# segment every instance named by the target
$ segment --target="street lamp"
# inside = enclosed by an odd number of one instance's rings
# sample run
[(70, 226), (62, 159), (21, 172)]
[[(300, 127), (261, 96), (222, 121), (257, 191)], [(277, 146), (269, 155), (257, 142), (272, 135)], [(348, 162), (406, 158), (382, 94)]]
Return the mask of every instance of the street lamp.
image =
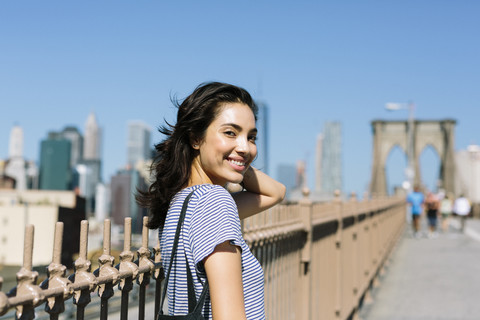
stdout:
[(385, 104), (385, 109), (390, 111), (394, 111), (404, 109), (408, 109), (409, 113), (407, 125), (407, 168), (405, 173), (407, 178), (407, 185), (403, 187), (410, 192), (413, 188), (413, 183), (415, 179), (415, 173), (413, 165), (414, 163), (414, 153), (413, 146), (414, 148), (413, 137), (414, 113), (414, 102), (404, 103), (396, 103), (390, 102)]

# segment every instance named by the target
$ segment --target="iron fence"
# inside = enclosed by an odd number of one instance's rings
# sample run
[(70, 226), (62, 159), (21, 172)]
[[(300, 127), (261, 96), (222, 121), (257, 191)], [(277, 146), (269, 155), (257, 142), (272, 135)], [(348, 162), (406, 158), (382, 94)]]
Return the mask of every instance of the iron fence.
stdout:
[[(403, 229), (405, 222), (405, 203), (403, 199), (394, 198), (372, 199), (359, 202), (354, 198), (341, 202), (338, 196), (334, 201), (322, 203), (311, 203), (306, 192), (303, 199), (297, 203), (280, 205), (242, 221), (242, 226), (245, 239), (263, 267), (265, 276), (265, 304), (268, 319), (348, 319), (353, 317), (364, 299), (369, 299), (369, 292)], [(75, 262), (74, 272), (68, 276), (66, 267), (61, 264), (63, 224), (58, 222), (55, 229), (52, 261), (47, 270), (48, 277), (38, 285), (38, 273), (32, 269), (33, 239), (34, 228), (31, 224), (25, 229), (24, 256), (23, 265), (16, 274), (17, 286), (6, 293), (0, 291), (0, 315), (10, 314), (17, 319), (39, 319), (38, 312), (42, 304), (49, 319), (87, 319), (86, 307), (90, 305), (97, 309), (96, 319), (107, 319), (112, 316), (108, 306), (114, 305), (122, 320), (128, 318), (132, 294), (136, 300), (134, 304), (138, 310), (135, 318), (144, 319), (158, 313), (163, 274), (159, 246), (149, 247), (149, 232), (144, 221), (141, 247), (134, 253), (131, 246), (131, 218), (125, 218), (123, 249), (116, 264), (111, 251), (111, 223), (108, 219), (104, 221), (103, 241), (103, 254), (98, 258), (99, 268), (91, 272), (92, 262), (87, 259), (88, 237), (88, 221), (81, 222), (79, 255)], [(100, 300), (98, 304), (92, 302), (92, 296), (96, 290)], [(146, 316), (145, 307), (152, 308)], [(3, 281), (0, 276), (0, 289)], [(147, 304), (148, 296), (152, 302)]]

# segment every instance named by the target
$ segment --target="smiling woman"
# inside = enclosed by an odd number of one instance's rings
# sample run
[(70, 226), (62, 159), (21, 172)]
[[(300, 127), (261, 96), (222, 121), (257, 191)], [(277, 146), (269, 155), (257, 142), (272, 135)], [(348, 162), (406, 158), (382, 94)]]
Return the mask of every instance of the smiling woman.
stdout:
[[(252, 254), (242, 235), (240, 219), (255, 214), (275, 205), (282, 200), (285, 194), (285, 186), (250, 166), (257, 154), (255, 142), (257, 133), (256, 124), (257, 108), (249, 93), (243, 89), (229, 84), (214, 82), (201, 85), (178, 106), (177, 121), (175, 125), (169, 125), (159, 130), (168, 137), (156, 146), (157, 156), (152, 166), (156, 178), (147, 192), (140, 192), (137, 197), (138, 202), (149, 209), (149, 228), (159, 228), (162, 261), (166, 275), (166, 291), (169, 315), (183, 315), (197, 313), (207, 319), (264, 319), (263, 271), (258, 261)], [(227, 184), (242, 184), (242, 191), (232, 194), (226, 190)], [(170, 319), (160, 311), (159, 319)]]

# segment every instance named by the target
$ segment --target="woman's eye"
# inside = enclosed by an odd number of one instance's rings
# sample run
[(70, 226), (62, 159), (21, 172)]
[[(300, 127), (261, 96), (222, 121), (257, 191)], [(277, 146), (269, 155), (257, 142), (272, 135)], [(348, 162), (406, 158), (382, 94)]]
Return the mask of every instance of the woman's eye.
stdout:
[(227, 131), (226, 130), (225, 135), (234, 137), (235, 135), (236, 134), (232, 131)]
[(255, 136), (250, 136), (248, 139), (253, 142), (255, 142), (257, 139), (257, 137)]

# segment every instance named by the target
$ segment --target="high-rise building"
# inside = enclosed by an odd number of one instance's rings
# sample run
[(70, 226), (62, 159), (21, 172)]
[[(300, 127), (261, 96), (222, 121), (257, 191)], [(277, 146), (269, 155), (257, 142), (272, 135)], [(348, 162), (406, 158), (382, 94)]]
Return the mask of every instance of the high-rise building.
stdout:
[(257, 157), (252, 165), (256, 168), (268, 174), (269, 174), (269, 109), (266, 103), (260, 101), (256, 101), (258, 108), (258, 112), (257, 121), (256, 125), (258, 130), (256, 145), (257, 145)]
[(141, 233), (143, 222), (143, 218), (147, 213), (146, 209), (141, 207), (136, 203), (135, 196), (137, 189), (146, 190), (147, 186), (144, 180), (138, 171), (133, 169), (119, 171), (115, 176), (112, 176), (111, 180), (111, 201), (112, 205), (111, 210), (111, 215), (113, 223), (117, 225), (123, 225), (125, 217), (132, 217), (132, 232), (137, 233)]
[(41, 142), (40, 159), (40, 183), (39, 188), (45, 190), (71, 190), (72, 174), (70, 165), (71, 145), (69, 140), (61, 138), (55, 139), (49, 138)]
[(99, 127), (94, 113), (90, 113), (87, 119), (85, 126), (85, 134), (84, 143), (83, 160), (101, 160), (101, 130)]
[[(286, 189), (287, 189), (287, 193), (291, 192), (292, 190), (296, 188), (296, 174), (297, 170), (295, 165), (291, 164), (280, 164), (277, 168), (277, 177), (278, 181), (285, 185)], [(288, 199), (288, 194), (287, 197)]]
[(23, 141), (24, 143), (23, 131), (21, 127), (17, 125), (15, 125), (12, 129), (10, 134), (9, 147), (9, 157), (10, 159), (15, 158), (23, 158)]
[(323, 142), (324, 136), (321, 132), (317, 137), (316, 149), (315, 166), (315, 192), (321, 192), (322, 190), (322, 166)]
[(95, 200), (96, 190), (97, 184), (101, 183), (100, 160), (83, 160), (78, 163), (73, 170), (74, 177), (73, 182), (73, 186), (78, 188), (79, 195), (85, 198), (86, 202), (87, 215), (91, 215), (94, 211), (95, 207)]
[(59, 133), (63, 138), (68, 139), (71, 143), (71, 150), (70, 165), (73, 169), (83, 158), (83, 135), (79, 132), (78, 128), (71, 126), (67, 126)]
[(341, 128), (341, 124), (338, 122), (326, 122), (324, 125), (323, 138), (322, 142), (321, 171), (320, 175), (321, 179), (321, 192), (331, 194), (338, 190), (342, 191), (343, 187), (342, 176), (342, 149)]
[(151, 158), (152, 153), (151, 140), (151, 128), (145, 123), (141, 121), (130, 121), (128, 124), (127, 152), (127, 162), (130, 168), (134, 168), (138, 161), (145, 161)]
[(15, 180), (15, 188), (18, 190), (25, 190), (27, 186), (26, 162), (23, 156), (23, 131), (21, 127), (15, 124), (11, 131), (9, 143), (9, 153), (7, 162), (5, 168), (5, 174)]

